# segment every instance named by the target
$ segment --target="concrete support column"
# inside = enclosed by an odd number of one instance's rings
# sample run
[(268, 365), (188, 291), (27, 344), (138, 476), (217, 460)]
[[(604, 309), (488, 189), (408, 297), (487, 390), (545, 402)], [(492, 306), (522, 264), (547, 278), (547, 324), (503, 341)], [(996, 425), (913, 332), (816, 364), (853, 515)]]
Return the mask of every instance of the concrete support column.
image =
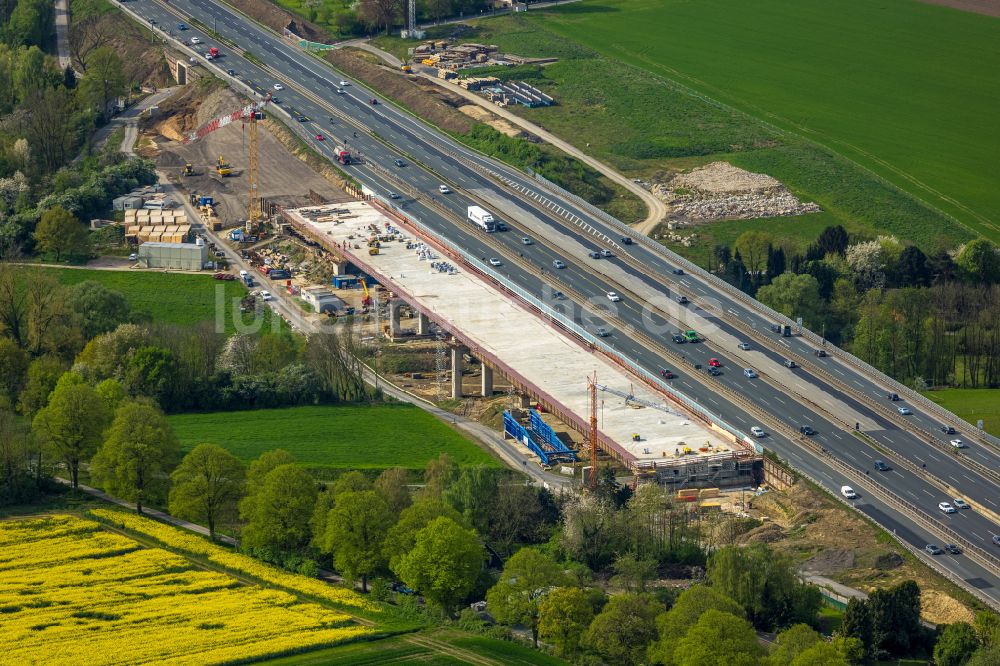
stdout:
[(397, 300), (391, 300), (389, 306), (390, 330), (390, 335), (392, 338), (396, 338), (400, 336), (401, 327), (400, 326), (400, 313), (401, 301)]
[(422, 313), (418, 313), (418, 335), (425, 336), (430, 334), (430, 321), (428, 317)]
[(482, 396), (488, 398), (493, 396), (493, 370), (484, 363), (481, 363), (481, 392)]
[(462, 383), (462, 367), (464, 347), (460, 345), (452, 345), (451, 350), (452, 384), (452, 399), (461, 399), (463, 396)]

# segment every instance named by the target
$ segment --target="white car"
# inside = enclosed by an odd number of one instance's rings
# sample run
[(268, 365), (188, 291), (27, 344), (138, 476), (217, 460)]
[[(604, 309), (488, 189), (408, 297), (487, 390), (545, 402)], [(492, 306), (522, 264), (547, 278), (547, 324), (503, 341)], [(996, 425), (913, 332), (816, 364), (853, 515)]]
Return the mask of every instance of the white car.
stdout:
[(744, 372), (745, 377), (752, 379), (757, 377), (757, 374), (753, 368), (746, 368), (745, 367)]
[(912, 415), (912, 411), (909, 408), (905, 407), (900, 407), (899, 406), (898, 411), (901, 415)]
[(389, 192), (388, 196), (392, 199), (398, 199), (400, 198), (398, 193), (394, 192)]
[(948, 514), (956, 513), (957, 511), (954, 506), (947, 502), (941, 502), (938, 506), (939, 509), (945, 513)]
[(131, 253), (128, 258), (130, 262), (131, 261), (135, 261), (139, 258), (138, 257), (137, 253)]
[(953, 500), (953, 504), (958, 510), (971, 509), (970, 505), (964, 500), (960, 498), (956, 498)]
[(195, 36), (190, 39), (190, 43), (193, 45), (197, 45), (201, 43), (201, 41), (199, 37)]
[(273, 298), (269, 291), (260, 291), (260, 296), (263, 301), (269, 301)]
[(338, 87), (337, 89), (336, 87), (336, 92), (339, 94), (345, 94), (345, 92), (343, 88)]
[(751, 427), (751, 433), (754, 437), (761, 438), (766, 435), (765, 431), (761, 428), (757, 426)]
[(955, 448), (959, 449), (966, 448), (964, 441), (960, 439), (954, 439), (950, 441), (950, 445)]
[(606, 292), (606, 297), (612, 302), (617, 302), (621, 301), (621, 297), (617, 293), (613, 291)]
[(248, 276), (248, 272), (245, 270), (240, 270), (239, 273), (239, 277), (241, 278), (245, 278)]
[(350, 83), (344, 80), (342, 80), (338, 83), (341, 87), (345, 87), (350, 85)]
[(496, 267), (500, 266), (502, 263), (499, 258), (493, 257), (489, 259), (489, 261), (490, 265)]
[(751, 349), (751, 347), (750, 343), (746, 342), (741, 342), (737, 347), (741, 350), (747, 350)]
[(438, 188), (439, 192), (443, 194), (447, 194), (451, 193), (451, 191), (449, 187), (443, 184), (440, 184)]
[(857, 499), (857, 494), (854, 489), (849, 486), (841, 486), (841, 493), (845, 498), (850, 499)]
[(272, 88), (277, 91), (280, 91), (284, 89), (283, 85), (279, 83), (275, 83)]

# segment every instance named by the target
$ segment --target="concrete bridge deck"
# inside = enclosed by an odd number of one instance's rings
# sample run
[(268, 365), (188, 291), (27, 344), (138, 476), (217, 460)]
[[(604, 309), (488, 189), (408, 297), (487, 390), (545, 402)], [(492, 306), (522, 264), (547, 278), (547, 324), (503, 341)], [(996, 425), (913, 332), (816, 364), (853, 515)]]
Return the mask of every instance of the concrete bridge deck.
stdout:
[[(561, 416), (569, 415), (578, 427), (588, 422), (590, 409), (588, 378), (596, 374), (597, 382), (613, 391), (597, 391), (599, 439), (608, 451), (631, 467), (711, 462), (745, 450), (732, 436), (689, 414), (606, 357), (491, 285), (479, 274), (443, 255), (442, 251), (364, 202), (351, 202), (283, 211), (296, 227), (365, 270), (408, 303), (431, 318), (470, 349), (472, 354), (508, 376)], [(368, 239), (376, 232), (394, 239), (382, 242), (378, 255), (369, 255)], [(455, 268), (444, 273), (431, 265), (442, 260)], [(661, 410), (613, 393), (620, 392), (645, 402), (664, 406)]]

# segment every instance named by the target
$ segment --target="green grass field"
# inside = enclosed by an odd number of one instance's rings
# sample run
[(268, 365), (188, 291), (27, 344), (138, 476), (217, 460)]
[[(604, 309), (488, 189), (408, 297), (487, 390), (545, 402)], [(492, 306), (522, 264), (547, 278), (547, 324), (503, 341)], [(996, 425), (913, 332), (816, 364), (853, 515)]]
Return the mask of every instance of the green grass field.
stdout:
[[(222, 318), (226, 333), (236, 331), (233, 314), (239, 316), (238, 304), (248, 290), (238, 281), (216, 281), (211, 276), (169, 273), (59, 268), (37, 268), (37, 270), (53, 276), (62, 285), (72, 285), (89, 280), (100, 282), (108, 288), (123, 293), (133, 310), (150, 312), (154, 321), (186, 326)], [(261, 330), (283, 325), (282, 319), (271, 316), (271, 311), (266, 308)], [(247, 318), (248, 331), (253, 331), (252, 322)]]
[[(470, 664), (481, 666), (487, 663), (508, 666), (563, 666), (568, 662), (517, 644), (452, 630), (444, 629), (411, 635), (395, 636), (371, 642), (356, 642), (337, 647), (266, 661), (267, 666), (363, 666), (388, 663), (401, 664), (417, 664), (433, 666), (448, 666)], [(432, 642), (422, 643), (425, 637)], [(447, 652), (453, 648), (458, 648), (456, 652)]]
[(1000, 437), (1000, 389), (942, 389), (923, 393), (926, 397), (974, 425), (981, 418), (984, 422), (984, 429), (992, 435)]
[[(777, 128), (792, 131), (872, 169), (904, 189), (956, 217), (976, 231), (1000, 243), (1000, 190), (995, 186), (996, 150), (1000, 143), (1000, 124), (995, 121), (1000, 103), (1000, 20), (909, 0), (802, 2), (764, 0), (748, 3), (735, 0), (585, 0), (580, 3), (529, 14), (529, 21), (763, 120)], [(612, 97), (617, 80), (595, 71)]]
[[(803, 251), (825, 225), (837, 224), (871, 236), (888, 232), (920, 245), (927, 253), (952, 248), (974, 236), (973, 232), (920, 203), (915, 198), (844, 157), (710, 98), (643, 62), (631, 61), (618, 52), (590, 47), (604, 38), (585, 34), (577, 25), (607, 20), (613, 31), (624, 29), (619, 23), (632, 15), (617, 5), (598, 6), (587, 1), (554, 12), (544, 11), (474, 21), (475, 30), (461, 39), (498, 45), (504, 51), (532, 57), (552, 56), (560, 60), (543, 67), (518, 67), (515, 78), (525, 80), (554, 96), (558, 103), (552, 107), (529, 109), (514, 105), (508, 109), (536, 122), (630, 177), (656, 178), (664, 172), (687, 169), (717, 160), (776, 177), (801, 199), (818, 203), (824, 212), (791, 218), (726, 221), (698, 227), (699, 239), (691, 249), (678, 245), (672, 248), (700, 263), (715, 244), (729, 244), (744, 230), (753, 228), (769, 230), (790, 252)], [(394, 37), (379, 37), (373, 43), (403, 57), (410, 43)], [(451, 25), (430, 29), (429, 36), (440, 37), (451, 35)], [(660, 42), (643, 31), (651, 46)]]
[(299, 462), (321, 474), (326, 470), (359, 469), (377, 469), (398, 466), (411, 469), (422, 469), (428, 461), (442, 453), (448, 453), (457, 464), (500, 466), (499, 462), (484, 450), (430, 414), (410, 405), (349, 406), (316, 406), (266, 410), (171, 415), (168, 419), (185, 452), (202, 442), (217, 443), (247, 462), (268, 450), (282, 448), (293, 454)]

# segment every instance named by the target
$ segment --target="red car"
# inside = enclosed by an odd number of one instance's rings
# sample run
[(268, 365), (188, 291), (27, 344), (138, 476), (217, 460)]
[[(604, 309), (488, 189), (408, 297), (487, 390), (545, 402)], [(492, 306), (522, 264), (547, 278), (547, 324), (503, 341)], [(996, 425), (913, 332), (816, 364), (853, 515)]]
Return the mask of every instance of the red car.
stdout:
[(314, 138), (318, 141), (322, 141), (326, 138), (321, 134), (317, 134)]
[(709, 365), (712, 367), (721, 367), (722, 365), (720, 361), (716, 358), (711, 358), (709, 361)]
[(662, 369), (661, 372), (662, 377), (666, 379), (671, 379), (675, 378), (676, 375), (672, 372), (671, 371), (666, 369)]

